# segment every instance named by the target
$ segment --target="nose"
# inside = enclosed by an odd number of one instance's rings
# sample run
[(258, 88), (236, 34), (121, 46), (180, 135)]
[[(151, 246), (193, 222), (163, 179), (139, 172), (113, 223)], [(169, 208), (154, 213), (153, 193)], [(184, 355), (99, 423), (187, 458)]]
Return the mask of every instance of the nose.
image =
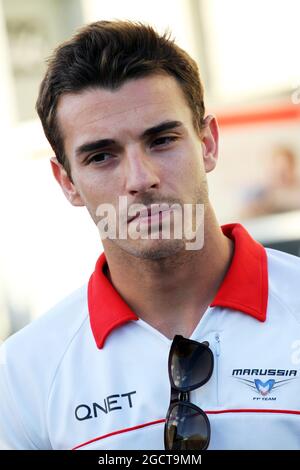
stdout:
[(129, 194), (134, 196), (139, 193), (143, 193), (147, 192), (151, 190), (158, 189), (160, 184), (160, 179), (158, 173), (158, 169), (153, 160), (150, 156), (146, 155), (141, 149), (130, 152), (127, 153), (126, 164), (126, 190)]

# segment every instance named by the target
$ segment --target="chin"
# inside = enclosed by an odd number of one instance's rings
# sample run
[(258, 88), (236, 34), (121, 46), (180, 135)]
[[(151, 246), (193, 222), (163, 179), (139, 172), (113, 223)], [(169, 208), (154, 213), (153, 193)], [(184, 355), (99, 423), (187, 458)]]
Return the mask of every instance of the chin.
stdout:
[(135, 240), (130, 243), (124, 244), (118, 243), (119, 247), (124, 251), (133, 256), (138, 258), (152, 260), (157, 260), (171, 257), (184, 250), (185, 250), (185, 244), (183, 240)]

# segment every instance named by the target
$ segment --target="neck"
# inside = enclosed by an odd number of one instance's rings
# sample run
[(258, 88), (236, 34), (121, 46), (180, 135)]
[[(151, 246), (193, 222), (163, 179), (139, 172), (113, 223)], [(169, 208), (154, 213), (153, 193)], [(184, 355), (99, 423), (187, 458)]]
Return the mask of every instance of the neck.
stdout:
[(115, 288), (135, 313), (142, 319), (171, 339), (178, 333), (189, 338), (215, 296), (230, 264), (233, 251), (233, 243), (223, 235), (212, 210), (209, 205), (205, 215), (204, 234), (204, 245), (201, 250), (189, 251), (185, 250), (163, 259), (152, 260), (135, 257), (123, 251), (121, 255), (111, 248), (105, 250), (109, 268), (109, 277)]

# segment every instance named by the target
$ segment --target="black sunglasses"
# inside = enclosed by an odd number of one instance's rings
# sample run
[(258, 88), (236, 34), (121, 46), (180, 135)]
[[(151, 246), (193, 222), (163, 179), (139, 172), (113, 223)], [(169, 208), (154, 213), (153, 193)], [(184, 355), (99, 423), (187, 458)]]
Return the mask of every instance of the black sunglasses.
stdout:
[(164, 433), (165, 449), (170, 450), (203, 450), (207, 449), (210, 439), (210, 424), (207, 416), (204, 411), (189, 401), (189, 392), (205, 384), (210, 378), (213, 371), (214, 361), (213, 354), (209, 347), (209, 343), (205, 342), (201, 343), (176, 335), (171, 346), (168, 363), (168, 369), (171, 388), (171, 398), (169, 407), (166, 418)]

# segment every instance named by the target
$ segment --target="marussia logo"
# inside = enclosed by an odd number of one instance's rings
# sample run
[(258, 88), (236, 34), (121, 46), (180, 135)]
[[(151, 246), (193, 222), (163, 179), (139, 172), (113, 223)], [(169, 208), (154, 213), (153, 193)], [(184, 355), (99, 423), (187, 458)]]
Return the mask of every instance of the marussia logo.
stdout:
[(263, 382), (259, 379), (255, 379), (254, 382), (255, 386), (257, 390), (262, 396), (266, 396), (272, 389), (275, 383), (275, 380), (271, 379), (266, 382)]
[(286, 379), (278, 381), (273, 380), (275, 379), (270, 379), (267, 381), (263, 382), (262, 380), (258, 379), (250, 380), (239, 378), (237, 379), (252, 389), (261, 396), (265, 397), (270, 394), (271, 391), (273, 391), (278, 388), (285, 385), (293, 379)]
[[(232, 375), (238, 380), (256, 392), (256, 396), (252, 400), (276, 400), (276, 397), (267, 397), (268, 395), (272, 395), (273, 391), (278, 388), (286, 385), (297, 376), (297, 370), (290, 370), (262, 369), (233, 369)], [(252, 380), (240, 377), (243, 376), (250, 376), (256, 375), (263, 376), (267, 375), (284, 377), (285, 376), (289, 376), (292, 378), (278, 380), (272, 379), (265, 380), (261, 380), (261, 378), (256, 378)]]

